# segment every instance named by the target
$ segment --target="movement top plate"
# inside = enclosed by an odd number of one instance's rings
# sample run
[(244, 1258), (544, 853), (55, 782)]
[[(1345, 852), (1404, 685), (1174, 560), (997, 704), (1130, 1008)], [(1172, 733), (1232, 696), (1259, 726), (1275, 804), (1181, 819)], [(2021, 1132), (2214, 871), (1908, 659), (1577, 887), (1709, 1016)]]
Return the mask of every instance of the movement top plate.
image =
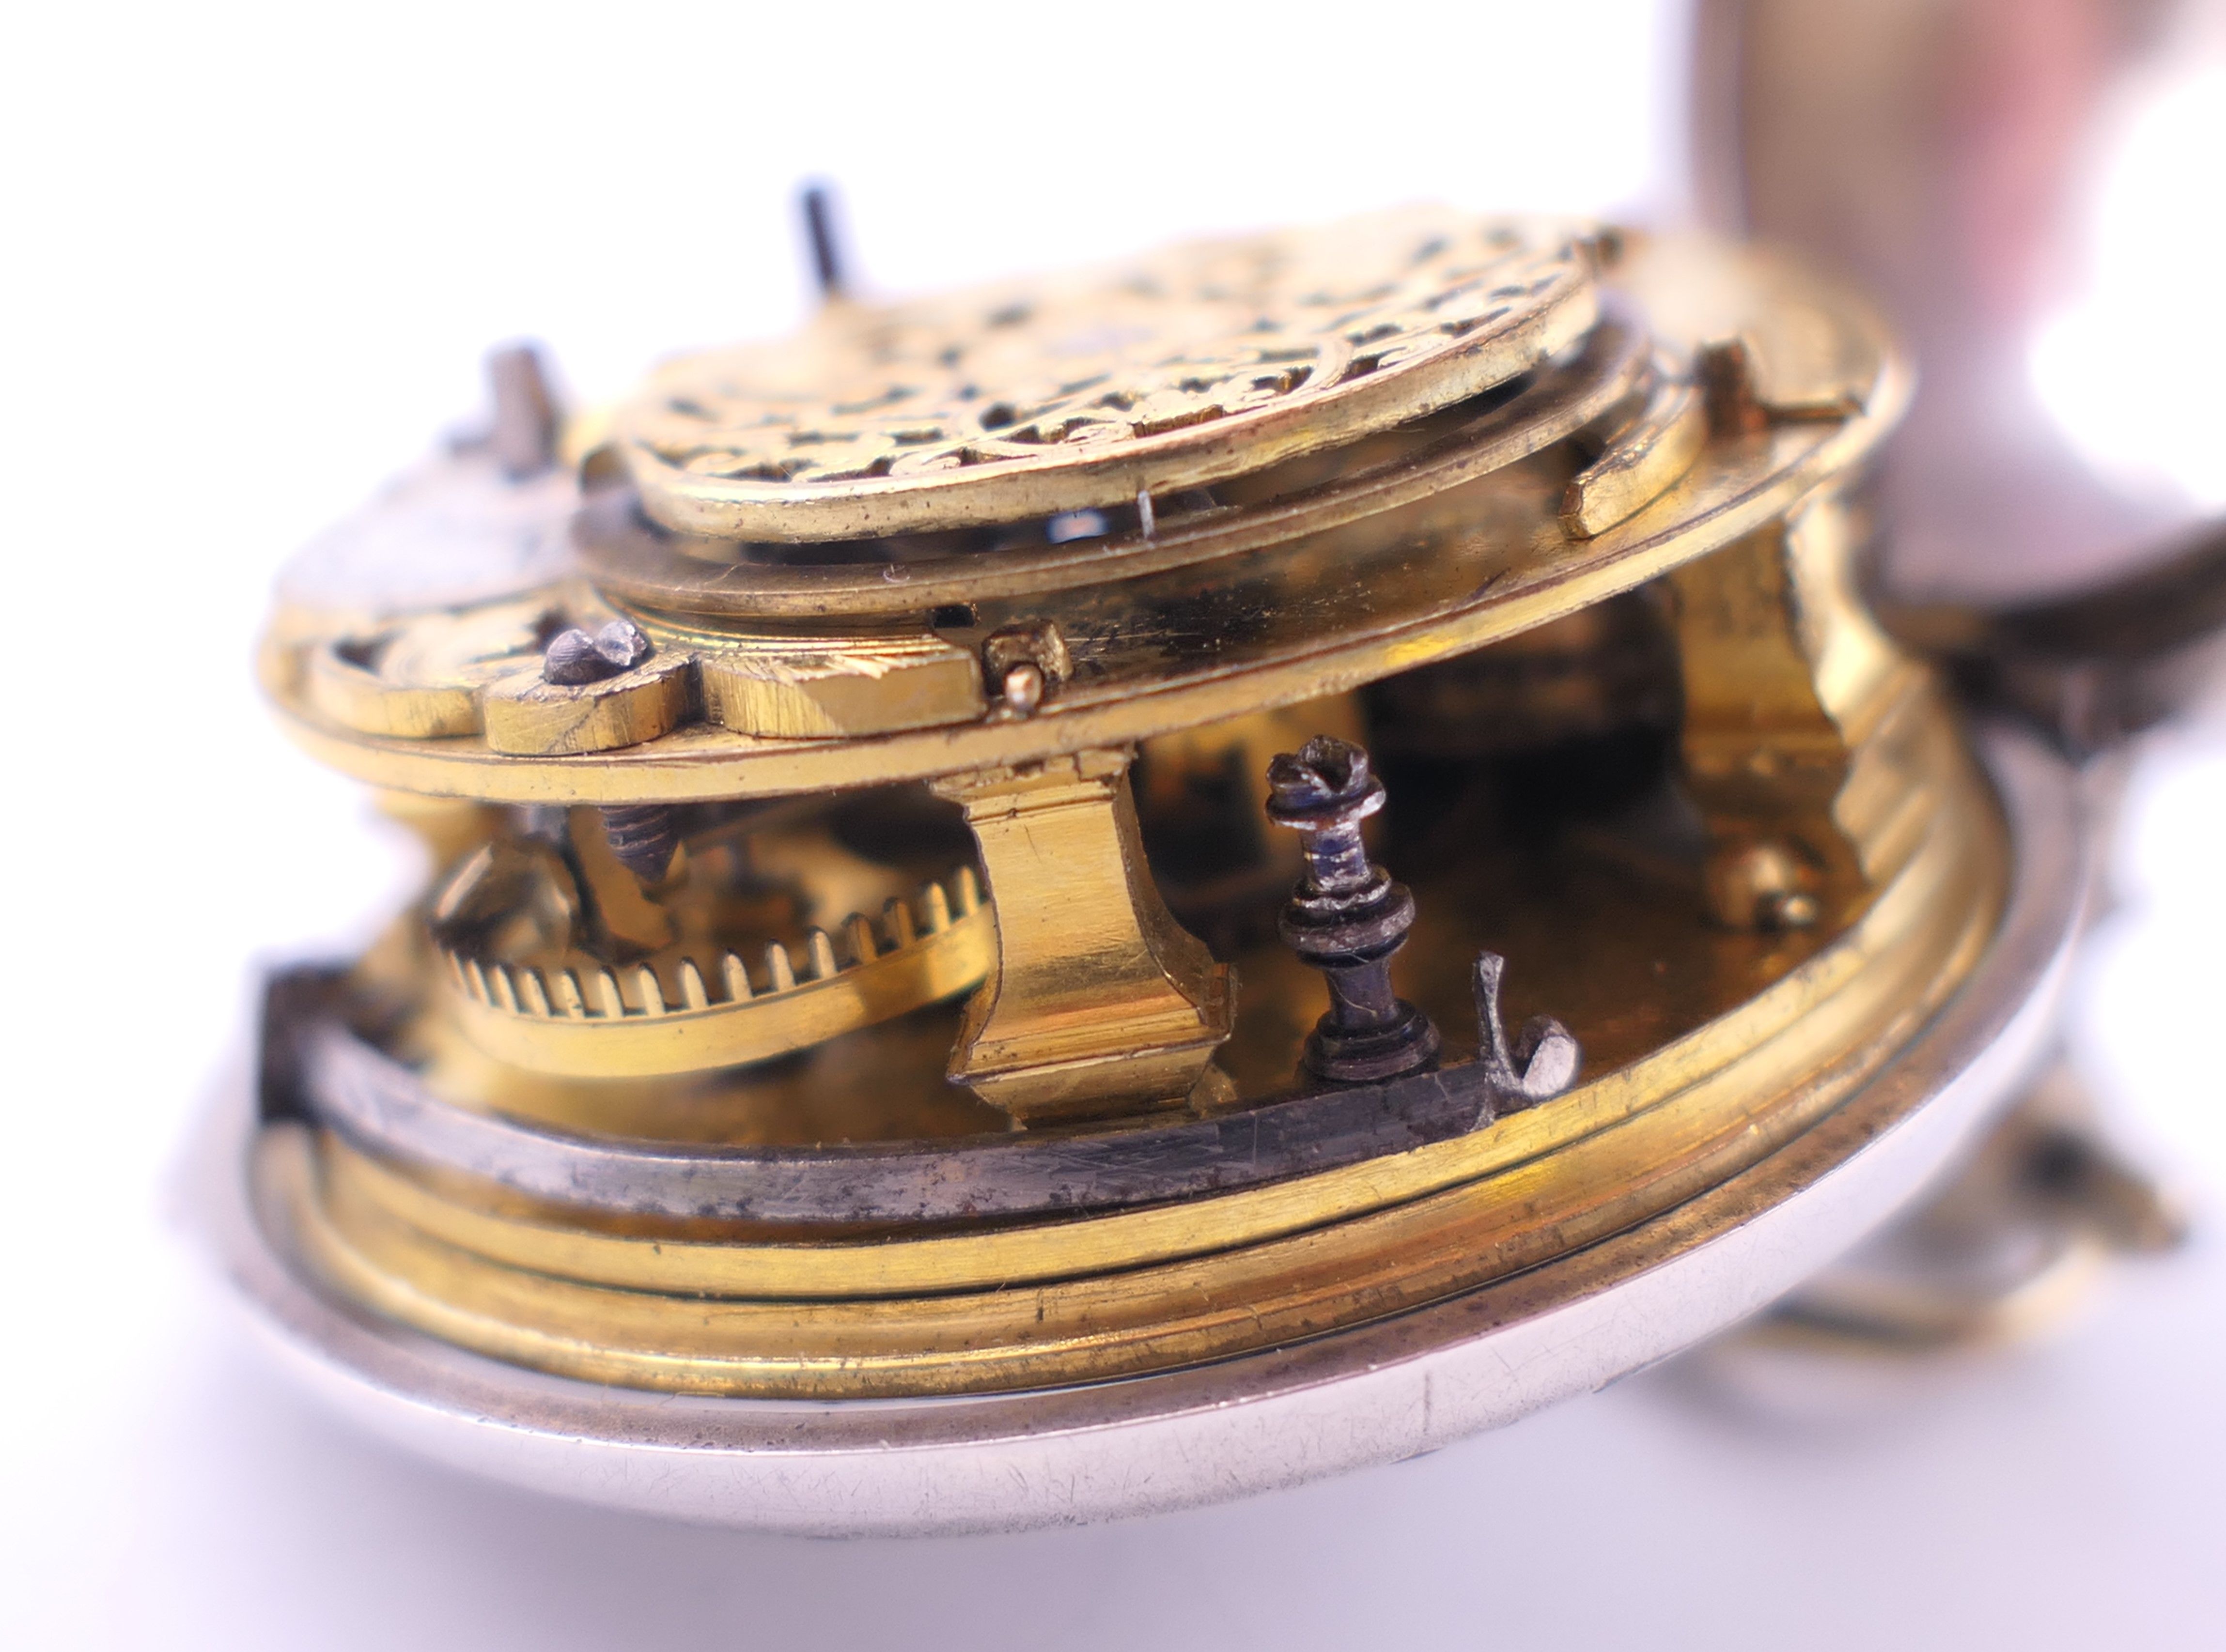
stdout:
[(1591, 246), (1564, 221), (1479, 219), (1439, 207), (1415, 207), (1306, 230), (1186, 244), (1112, 266), (876, 308), (836, 301), (795, 336), (686, 358), (668, 366), (616, 418), (614, 439), (652, 519), (678, 532), (794, 543), (935, 531), (1123, 503), (1146, 493), (1195, 487), (1408, 421), (1505, 382), (1581, 336), (1595, 320)]

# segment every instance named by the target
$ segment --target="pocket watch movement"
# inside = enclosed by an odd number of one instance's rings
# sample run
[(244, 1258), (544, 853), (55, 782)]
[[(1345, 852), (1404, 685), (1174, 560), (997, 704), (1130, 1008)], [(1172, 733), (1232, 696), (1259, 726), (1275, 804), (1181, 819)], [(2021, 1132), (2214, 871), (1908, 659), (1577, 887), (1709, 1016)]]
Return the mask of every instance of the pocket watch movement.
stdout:
[(883, 304), (853, 296), (827, 255), (828, 299), (792, 336), (676, 359), (612, 408), (565, 410), (531, 349), (492, 358), (492, 418), (309, 547), (282, 575), (258, 667), (279, 721), (310, 757), (362, 782), (424, 839), (435, 874), (363, 956), (270, 980), (256, 1108), (226, 1136), (206, 1219), (278, 1344), (347, 1410), (424, 1452), (534, 1486), (690, 1517), (817, 1531), (982, 1529), (1180, 1507), (1420, 1452), (1663, 1358), (1784, 1297), (1905, 1205), (2037, 1073), (2089, 883), (2085, 793), (2062, 739), (1980, 705), (1994, 631), (1873, 613), (1859, 581), (1877, 535), (1867, 483), (1913, 382), (1896, 342), (1860, 297), (1778, 255), (1732, 243), (1422, 206), (1339, 224), (1181, 245), (1083, 272)]

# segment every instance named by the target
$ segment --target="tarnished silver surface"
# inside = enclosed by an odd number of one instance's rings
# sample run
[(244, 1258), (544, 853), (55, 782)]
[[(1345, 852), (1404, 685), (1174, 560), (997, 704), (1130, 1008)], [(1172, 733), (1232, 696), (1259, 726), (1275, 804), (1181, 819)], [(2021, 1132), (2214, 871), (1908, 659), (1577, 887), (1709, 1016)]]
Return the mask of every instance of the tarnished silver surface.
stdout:
[(250, 1121), (243, 1095), (209, 1117), (192, 1172), (192, 1221), (247, 1299), (281, 1357), (340, 1411), (376, 1433), (448, 1464), (553, 1493), (684, 1519), (823, 1534), (994, 1531), (1146, 1514), (1220, 1501), (1427, 1452), (1611, 1381), (1746, 1318), (1835, 1259), (1905, 1206), (2019, 1089), (2047, 1049), (2057, 1000), (2088, 900), (2089, 837), (2076, 774), (2025, 737), (1996, 732), (1984, 744), (2012, 825), (2016, 871), (2004, 925), (1964, 989), (1895, 1061), (1826, 1120), (1742, 1175), (1689, 1204), (1561, 1261), (1412, 1314), (1286, 1350), (1178, 1373), (1077, 1389), (937, 1401), (818, 1403), (695, 1399), (604, 1388), (505, 1367), (359, 1316), (308, 1289), (248, 1207), (245, 1159)]
[(314, 613), (378, 616), (484, 600), (538, 587), (564, 577), (573, 568), (569, 523), (581, 499), (573, 468), (561, 465), (513, 479), (490, 446), (435, 454), (389, 483), (376, 498), (301, 548), (279, 573), (276, 595), (284, 607)]
[[(983, 1216), (1111, 1209), (1248, 1186), (1404, 1150), (1476, 1129), (1507, 1108), (1512, 1071), (1468, 1062), (1364, 1088), (1305, 1094), (1216, 1117), (1067, 1137), (1046, 1133), (955, 1137), (932, 1149), (911, 1142), (791, 1147), (703, 1146), (576, 1135), (460, 1107), (434, 1096), (411, 1071), (330, 1021), (309, 1029), (302, 1064), (302, 1109), (376, 1154), (430, 1166), (461, 1170), (531, 1197), (614, 1212), (804, 1223), (912, 1222)], [(1575, 1067), (1573, 1053), (1556, 1071), (1564, 1089)]]

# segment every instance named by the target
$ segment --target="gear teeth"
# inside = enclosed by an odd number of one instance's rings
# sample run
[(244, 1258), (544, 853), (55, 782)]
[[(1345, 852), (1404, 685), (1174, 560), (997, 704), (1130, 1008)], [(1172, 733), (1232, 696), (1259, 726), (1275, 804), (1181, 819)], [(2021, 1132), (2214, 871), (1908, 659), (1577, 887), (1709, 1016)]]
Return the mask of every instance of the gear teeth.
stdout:
[(892, 950), (900, 950), (913, 944), (918, 937), (913, 912), (910, 905), (900, 898), (891, 898), (885, 905), (883, 916), (883, 927)]
[(871, 920), (861, 913), (853, 913), (844, 923), (845, 937), (854, 966), (871, 962), (881, 953)]
[(596, 1001), (603, 1018), (613, 1020), (621, 1019), (625, 1013), (617, 978), (612, 971), (607, 969), (597, 970), (595, 982)]
[[(804, 982), (823, 982), (943, 932), (983, 907), (983, 891), (973, 868), (962, 865), (947, 880), (923, 882), (910, 902), (899, 896), (886, 902), (879, 925), (863, 913), (853, 913), (840, 925), (840, 941), (850, 962), (842, 962), (836, 937), (816, 926), (805, 932), (805, 975), (800, 978), (787, 947), (769, 942), (764, 951), (766, 985), (754, 989), (744, 958), (731, 950), (720, 955), (717, 971), (725, 1004), (741, 1004), (793, 990)], [(540, 1020), (632, 1020), (703, 1010), (714, 1007), (703, 967), (685, 956), (674, 964), (677, 1001), (668, 1001), (663, 982), (649, 964), (634, 966), (631, 980), (640, 1008), (627, 1008), (619, 974), (606, 967), (582, 975), (570, 969), (484, 963), (444, 950), (442, 956), (456, 987), (472, 1001), (518, 1015)]]
[(778, 943), (772, 943), (766, 947), (766, 957), (772, 993), (779, 993), (793, 988), (798, 983), (787, 948)]
[(677, 972), (682, 1003), (686, 1009), (695, 1010), (707, 1008), (709, 1001), (703, 980), (696, 964), (693, 961), (684, 958), (677, 964)]

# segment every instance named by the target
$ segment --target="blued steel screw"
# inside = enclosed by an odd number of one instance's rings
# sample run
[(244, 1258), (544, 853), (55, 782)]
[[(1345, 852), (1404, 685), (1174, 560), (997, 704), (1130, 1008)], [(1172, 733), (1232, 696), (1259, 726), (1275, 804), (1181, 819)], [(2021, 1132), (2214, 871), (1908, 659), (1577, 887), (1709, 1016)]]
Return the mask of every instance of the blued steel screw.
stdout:
[[(630, 620), (615, 618), (592, 635), (578, 626), (562, 631), (546, 645), (543, 666), (544, 679), (552, 684), (575, 687), (616, 677), (643, 664), (654, 652), (652, 639)], [(646, 884), (659, 881), (670, 867), (678, 841), (678, 818), (669, 805), (606, 806), (600, 812), (613, 854)]]
[(677, 812), (671, 806), (658, 804), (604, 806), (600, 811), (607, 838), (615, 857), (646, 885), (659, 882), (670, 867), (679, 841)]
[(570, 627), (556, 634), (545, 647), (543, 667), (544, 680), (556, 685), (578, 686), (614, 677), (641, 664), (653, 653), (653, 643), (640, 629), (627, 620), (619, 619), (608, 622), (592, 636), (581, 627)]
[(1316, 1077), (1337, 1082), (1373, 1082), (1424, 1069), (1438, 1057), (1441, 1036), (1426, 1014), (1396, 996), (1390, 983), (1389, 961), (1402, 944), (1416, 911), (1411, 893), (1370, 860), (1361, 838), (1360, 822), (1383, 807), (1386, 793), (1361, 747), (1326, 737), (1316, 737), (1298, 755), (1281, 754), (1269, 765), (1270, 820), (1304, 833), (1305, 875), (1279, 916), (1279, 932), (1302, 960), (1325, 975), (1332, 1004), (1307, 1039), (1303, 1063)]

